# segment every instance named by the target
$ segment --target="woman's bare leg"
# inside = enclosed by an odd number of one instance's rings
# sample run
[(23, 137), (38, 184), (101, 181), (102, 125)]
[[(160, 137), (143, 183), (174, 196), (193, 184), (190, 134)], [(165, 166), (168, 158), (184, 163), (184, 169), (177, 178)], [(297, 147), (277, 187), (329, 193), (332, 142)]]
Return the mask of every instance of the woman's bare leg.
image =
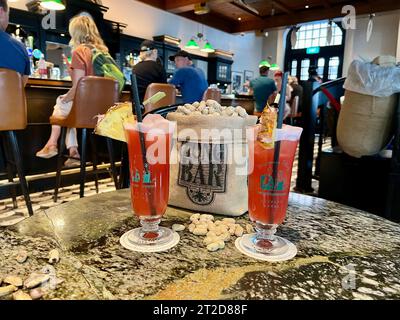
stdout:
[(69, 153), (70, 157), (79, 158), (80, 158), (80, 155), (77, 147), (72, 147), (69, 149)]
[(47, 146), (56, 146), (58, 145), (58, 141), (61, 133), (61, 127), (53, 124), (50, 137), (46, 145)]

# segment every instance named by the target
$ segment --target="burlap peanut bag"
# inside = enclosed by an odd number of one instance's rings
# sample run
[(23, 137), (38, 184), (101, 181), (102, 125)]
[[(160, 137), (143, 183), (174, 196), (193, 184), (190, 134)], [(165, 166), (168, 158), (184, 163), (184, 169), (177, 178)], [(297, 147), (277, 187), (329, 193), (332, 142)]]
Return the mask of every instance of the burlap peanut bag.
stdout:
[(392, 136), (393, 122), (393, 118), (397, 101), (396, 95), (385, 97), (378, 97), (361, 94), (347, 90), (345, 94), (345, 101), (340, 114), (337, 129), (337, 139), (343, 151), (352, 156), (358, 158), (377, 154), (389, 143)]
[(249, 116), (245, 118), (239, 117), (210, 116), (196, 115), (187, 116), (177, 113), (170, 113), (166, 119), (177, 122), (177, 130), (176, 135), (177, 141), (171, 159), (170, 190), (169, 204), (175, 206), (199, 212), (232, 216), (240, 216), (248, 211), (247, 170), (247, 160), (248, 155), (246, 135), (246, 126), (255, 125), (258, 117)]
[(397, 99), (396, 93), (400, 92), (400, 68), (396, 66), (396, 58), (389, 56), (381, 56), (374, 59), (371, 63), (363, 61), (355, 60), (350, 65), (347, 78), (344, 84), (345, 91), (345, 100), (341, 111), (339, 117), (337, 128), (337, 139), (343, 151), (352, 156), (358, 158), (377, 154), (389, 143), (393, 135), (393, 119), (396, 107)]

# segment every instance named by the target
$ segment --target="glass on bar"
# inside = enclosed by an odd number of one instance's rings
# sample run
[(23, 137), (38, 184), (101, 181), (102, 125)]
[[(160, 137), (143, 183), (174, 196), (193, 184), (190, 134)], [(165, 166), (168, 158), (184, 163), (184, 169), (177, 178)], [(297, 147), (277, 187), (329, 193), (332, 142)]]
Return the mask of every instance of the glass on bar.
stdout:
[[(128, 237), (129, 242), (138, 247), (140, 252), (140, 247), (147, 251), (146, 247), (152, 247), (168, 245), (173, 239), (174, 235), (171, 229), (158, 226), (168, 206), (169, 192), (170, 166), (170, 154), (172, 146), (172, 137), (174, 128), (174, 124), (164, 119), (160, 116), (151, 115), (145, 118), (144, 122), (133, 125), (125, 125), (126, 141), (127, 139), (130, 167), (130, 175), (131, 179), (130, 183), (132, 206), (135, 215), (140, 221), (141, 227), (132, 231)], [(155, 121), (151, 125), (147, 121), (150, 117)]]
[(250, 219), (255, 225), (256, 233), (242, 237), (238, 242), (238, 248), (243, 253), (262, 260), (273, 261), (282, 261), (292, 259), (297, 253), (297, 249), (287, 240), (275, 235), (277, 231), (278, 226), (284, 222), (288, 206), (288, 201), (290, 190), (293, 164), (299, 140), (302, 132), (301, 128), (286, 126), (281, 129), (277, 129), (277, 133), (272, 143), (266, 144), (258, 139), (261, 128), (260, 126), (250, 127), (247, 134), (249, 147), (249, 172), (248, 176), (249, 180), (248, 190), (249, 194), (249, 215)]

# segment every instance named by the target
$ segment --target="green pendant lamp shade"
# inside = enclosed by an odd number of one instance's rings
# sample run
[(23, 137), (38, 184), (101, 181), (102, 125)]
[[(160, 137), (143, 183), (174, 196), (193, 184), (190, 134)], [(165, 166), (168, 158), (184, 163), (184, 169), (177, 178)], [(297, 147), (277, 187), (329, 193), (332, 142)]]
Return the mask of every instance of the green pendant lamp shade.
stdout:
[(46, 9), (51, 10), (65, 10), (66, 7), (65, 6), (62, 0), (42, 0), (41, 2), (41, 6)]
[(203, 49), (200, 50), (203, 52), (211, 53), (215, 52), (215, 50), (212, 45), (208, 42), (204, 45)]
[(280, 68), (278, 64), (272, 64), (270, 69), (271, 71), (275, 71), (280, 70)]
[(271, 67), (270, 63), (266, 60), (262, 60), (260, 63), (259, 68), (264, 67), (266, 67), (271, 68)]
[(199, 46), (193, 38), (192, 39), (191, 38), (187, 44), (186, 44), (185, 48), (188, 49), (197, 49), (201, 48)]

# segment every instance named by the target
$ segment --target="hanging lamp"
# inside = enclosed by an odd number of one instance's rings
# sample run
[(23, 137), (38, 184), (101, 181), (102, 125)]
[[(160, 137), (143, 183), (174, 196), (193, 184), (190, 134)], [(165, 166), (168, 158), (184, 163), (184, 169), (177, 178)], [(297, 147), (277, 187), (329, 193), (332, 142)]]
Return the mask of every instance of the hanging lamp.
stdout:
[(198, 49), (200, 48), (196, 41), (192, 38), (188, 41), (188, 42), (185, 47), (187, 49)]
[(279, 65), (275, 63), (276, 64), (272, 64), (270, 68), (271, 71), (275, 71), (280, 70), (280, 69)]
[(266, 67), (271, 68), (271, 64), (268, 62), (270, 61), (264, 60), (263, 59), (260, 63), (259, 68), (264, 67)]
[(65, 6), (62, 0), (42, 0), (41, 3), (41, 7), (45, 8), (45, 9), (58, 11), (61, 10), (65, 10), (66, 7)]
[(215, 50), (211, 44), (207, 41), (204, 46), (203, 49), (201, 49), (202, 52), (213, 53), (215, 52)]

